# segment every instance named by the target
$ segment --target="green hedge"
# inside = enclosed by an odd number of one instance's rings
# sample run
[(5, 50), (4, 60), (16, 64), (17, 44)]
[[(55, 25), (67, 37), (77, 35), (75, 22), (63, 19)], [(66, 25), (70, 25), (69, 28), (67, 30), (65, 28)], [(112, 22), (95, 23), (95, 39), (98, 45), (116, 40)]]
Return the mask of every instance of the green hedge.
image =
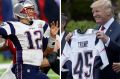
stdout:
[(89, 28), (95, 28), (96, 24), (95, 22), (91, 21), (83, 20), (85, 21), (78, 21), (70, 20), (72, 21), (68, 22), (66, 29), (69, 33), (70, 32), (76, 29), (81, 29), (82, 32), (83, 30), (83, 32)]

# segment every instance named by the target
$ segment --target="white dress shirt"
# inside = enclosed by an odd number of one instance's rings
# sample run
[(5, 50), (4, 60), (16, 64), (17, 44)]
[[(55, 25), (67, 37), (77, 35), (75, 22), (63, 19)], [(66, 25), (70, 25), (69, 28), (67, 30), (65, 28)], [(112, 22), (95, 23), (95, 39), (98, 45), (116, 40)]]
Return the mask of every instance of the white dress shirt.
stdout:
[(104, 32), (105, 34), (106, 32), (112, 23), (113, 23), (114, 19), (113, 17), (109, 20), (108, 21), (104, 26), (105, 27)]
[[(114, 19), (113, 17), (109, 20), (108, 21), (104, 26), (105, 28), (103, 32), (106, 33), (106, 32), (112, 23), (113, 23)], [(110, 42), (110, 36), (108, 40), (105, 44), (105, 45), (107, 48)], [(101, 29), (101, 28), (100, 27), (100, 29)]]

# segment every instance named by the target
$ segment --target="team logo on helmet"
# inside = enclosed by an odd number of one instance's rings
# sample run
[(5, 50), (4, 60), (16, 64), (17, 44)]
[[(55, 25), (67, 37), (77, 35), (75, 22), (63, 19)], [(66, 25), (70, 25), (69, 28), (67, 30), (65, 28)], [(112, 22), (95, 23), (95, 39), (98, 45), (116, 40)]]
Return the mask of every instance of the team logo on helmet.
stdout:
[(27, 1), (19, 3), (17, 3), (14, 7), (14, 15), (21, 18), (35, 18), (36, 16), (35, 7), (33, 2), (32, 4), (32, 2), (27, 0)]

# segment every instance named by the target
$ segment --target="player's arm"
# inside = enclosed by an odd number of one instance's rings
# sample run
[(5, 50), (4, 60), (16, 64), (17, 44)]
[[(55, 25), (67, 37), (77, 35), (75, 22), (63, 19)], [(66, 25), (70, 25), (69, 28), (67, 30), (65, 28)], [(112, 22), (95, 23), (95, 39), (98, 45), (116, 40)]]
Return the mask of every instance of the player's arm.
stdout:
[(0, 51), (5, 51), (9, 49), (9, 47), (7, 45), (7, 40), (2, 39), (1, 37), (0, 40)]
[[(0, 26), (0, 38), (4, 38), (4, 39), (7, 39), (8, 36), (8, 34), (7, 34), (7, 30), (4, 29), (4, 28), (2, 28), (2, 26)], [(3, 26), (4, 27), (4, 26)], [(0, 41), (1, 41), (1, 40)]]
[[(3, 22), (0, 22), (0, 51), (5, 51), (8, 50), (8, 46), (6, 44), (7, 41), (5, 39), (7, 39), (8, 36), (7, 31), (6, 29), (7, 29), (6, 24), (4, 24)], [(6, 29), (5, 29), (6, 28)]]
[(54, 23), (53, 21), (51, 24), (50, 32), (50, 36), (48, 40), (48, 44), (46, 50), (44, 52), (44, 56), (46, 56), (51, 53), (53, 52), (55, 44), (56, 36), (58, 32), (59, 28), (58, 27), (58, 22)]
[(54, 63), (57, 58), (57, 52), (54, 52), (50, 54), (46, 57), (44, 57), (43, 61), (40, 67), (48, 67), (53, 63)]
[(45, 57), (44, 57), (42, 62), (40, 66), (41, 67), (49, 67), (50, 65), (48, 59)]
[(3, 51), (9, 50), (9, 47), (5, 45), (4, 44), (1, 48), (0, 46), (0, 52)]
[(55, 42), (54, 51), (55, 52), (50, 53), (48, 56), (44, 57), (41, 67), (48, 67), (49, 66), (56, 61), (57, 57), (57, 54), (59, 53), (57, 53), (60, 47), (59, 38), (58, 34)]

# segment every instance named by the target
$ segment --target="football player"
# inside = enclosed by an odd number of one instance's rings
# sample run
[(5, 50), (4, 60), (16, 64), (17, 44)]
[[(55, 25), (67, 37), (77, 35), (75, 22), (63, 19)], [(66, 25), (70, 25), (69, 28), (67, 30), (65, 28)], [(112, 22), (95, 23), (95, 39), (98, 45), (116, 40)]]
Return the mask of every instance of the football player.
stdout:
[(39, 79), (47, 79), (47, 77), (41, 72), (39, 72), (39, 66), (43, 59), (43, 55), (42, 46), (43, 45), (42, 42), (43, 37), (45, 38), (49, 38), (47, 48), (45, 51), (47, 53), (48, 51), (52, 51), (54, 47), (55, 42), (56, 34), (58, 30), (58, 23), (55, 24), (54, 21), (51, 25), (52, 29), (49, 29), (49, 28), (48, 24), (43, 21), (39, 20), (35, 20), (29, 17), (28, 13), (26, 12), (32, 8), (27, 8), (26, 6), (34, 7), (34, 5), (29, 1), (25, 1), (24, 3), (20, 3), (16, 4), (14, 8), (14, 12), (15, 16), (20, 22), (7, 22), (5, 26), (1, 28), (0, 29), (0, 35), (2, 35), (5, 39), (9, 38), (13, 43), (15, 46), (17, 52), (16, 55), (17, 55), (16, 59), (16, 65), (17, 65), (15, 74), (17, 78), (18, 79), (34, 79), (32, 78)]

